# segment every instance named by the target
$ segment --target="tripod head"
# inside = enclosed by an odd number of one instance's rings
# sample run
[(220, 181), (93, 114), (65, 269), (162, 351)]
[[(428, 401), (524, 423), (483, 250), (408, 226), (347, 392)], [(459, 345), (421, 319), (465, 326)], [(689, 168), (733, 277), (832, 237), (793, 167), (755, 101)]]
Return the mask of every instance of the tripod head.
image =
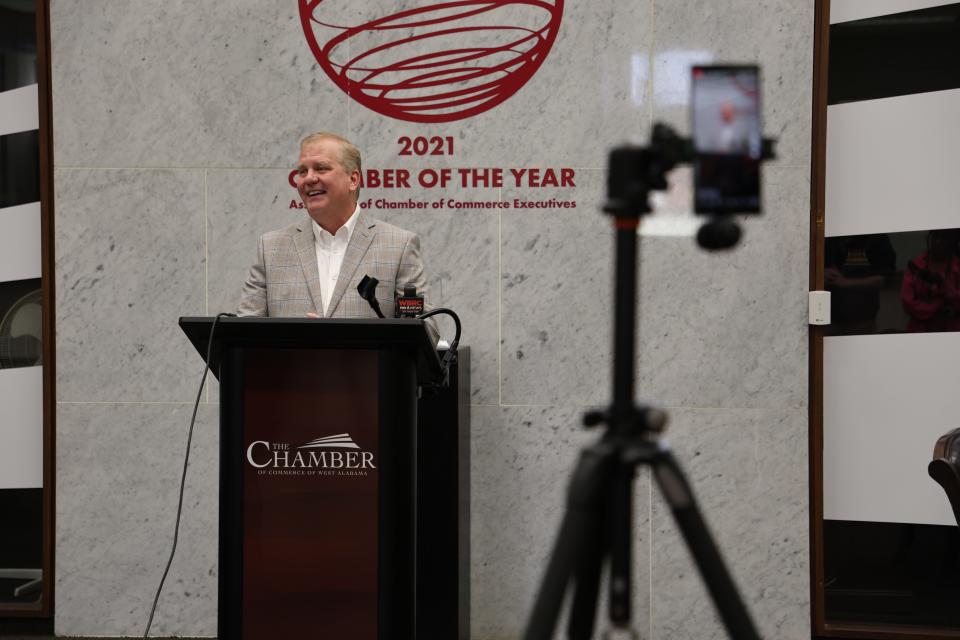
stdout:
[(649, 204), (649, 192), (667, 189), (666, 174), (679, 164), (693, 161), (694, 149), (691, 139), (681, 137), (669, 126), (659, 123), (654, 125), (649, 146), (645, 147), (626, 145), (614, 148), (609, 155), (607, 183), (607, 200), (602, 210), (618, 218), (638, 218), (652, 211)]
[[(656, 123), (651, 134), (650, 144), (646, 147), (627, 145), (614, 148), (609, 155), (607, 183), (607, 199), (602, 210), (618, 219), (618, 225), (636, 226), (642, 216), (652, 211), (649, 202), (649, 192), (666, 190), (668, 186), (666, 175), (678, 165), (692, 163), (697, 158), (693, 139), (679, 136), (673, 128), (661, 123)], [(708, 250), (731, 248), (737, 244), (742, 234), (740, 227), (730, 214), (713, 214), (701, 227), (697, 235), (698, 245)], [(763, 138), (760, 160), (769, 160), (775, 157), (773, 139)]]

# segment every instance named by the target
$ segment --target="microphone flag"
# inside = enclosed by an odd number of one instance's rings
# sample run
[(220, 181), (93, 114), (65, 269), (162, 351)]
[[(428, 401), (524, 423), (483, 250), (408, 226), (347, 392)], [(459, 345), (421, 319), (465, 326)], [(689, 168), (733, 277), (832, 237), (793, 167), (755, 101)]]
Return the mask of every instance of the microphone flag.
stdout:
[(421, 295), (417, 295), (416, 287), (412, 286), (405, 286), (403, 295), (397, 298), (395, 308), (396, 318), (416, 318), (424, 312), (424, 297)]

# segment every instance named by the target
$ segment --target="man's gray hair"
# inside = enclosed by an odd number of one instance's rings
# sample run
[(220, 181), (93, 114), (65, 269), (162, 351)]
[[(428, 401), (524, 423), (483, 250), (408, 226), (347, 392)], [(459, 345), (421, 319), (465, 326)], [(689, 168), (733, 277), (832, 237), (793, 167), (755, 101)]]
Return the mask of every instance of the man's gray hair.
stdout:
[[(326, 140), (333, 140), (339, 143), (340, 147), (340, 161), (344, 169), (348, 174), (358, 170), (362, 174), (362, 163), (361, 154), (358, 148), (349, 140), (339, 135), (333, 133), (320, 131), (310, 134), (303, 139), (300, 146), (301, 150), (309, 144)], [(355, 196), (359, 199), (360, 188), (358, 187)]]

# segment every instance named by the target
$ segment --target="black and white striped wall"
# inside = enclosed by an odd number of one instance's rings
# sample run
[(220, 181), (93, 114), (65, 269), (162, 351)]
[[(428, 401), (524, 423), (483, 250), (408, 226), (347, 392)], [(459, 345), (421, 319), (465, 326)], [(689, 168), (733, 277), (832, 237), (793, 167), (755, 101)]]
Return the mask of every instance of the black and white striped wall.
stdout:
[[(912, 260), (925, 251), (929, 231), (960, 228), (960, 2), (904, 0), (832, 0), (831, 9), (830, 54), (825, 201), (825, 232), (828, 246), (860, 247), (860, 256), (852, 249), (836, 260), (855, 271), (858, 258), (863, 273), (881, 273), (887, 284), (873, 297), (862, 290), (847, 298), (879, 307), (872, 314), (843, 309), (852, 319), (845, 335), (826, 337), (824, 344), (824, 518), (830, 520), (951, 525), (957, 524), (941, 488), (929, 478), (926, 471), (937, 437), (960, 425), (960, 333), (947, 328), (923, 333), (909, 327), (900, 284)], [(889, 259), (869, 258), (870, 247), (881, 246)]]
[(42, 486), (43, 457), (42, 370), (39, 349), (41, 333), (41, 226), (36, 35), (36, 16), (33, 2), (1, 2), (0, 7), (0, 490), (36, 489)]

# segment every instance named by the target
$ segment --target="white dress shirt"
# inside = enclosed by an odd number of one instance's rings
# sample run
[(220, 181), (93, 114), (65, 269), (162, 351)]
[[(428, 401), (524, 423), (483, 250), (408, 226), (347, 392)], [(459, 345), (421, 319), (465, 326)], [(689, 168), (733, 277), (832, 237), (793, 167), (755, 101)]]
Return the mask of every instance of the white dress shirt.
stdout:
[(327, 316), (330, 310), (329, 306), (337, 281), (346, 250), (358, 218), (356, 208), (346, 223), (337, 230), (336, 234), (332, 235), (321, 227), (316, 221), (312, 221), (314, 232), (317, 261), (323, 309), (323, 315)]

